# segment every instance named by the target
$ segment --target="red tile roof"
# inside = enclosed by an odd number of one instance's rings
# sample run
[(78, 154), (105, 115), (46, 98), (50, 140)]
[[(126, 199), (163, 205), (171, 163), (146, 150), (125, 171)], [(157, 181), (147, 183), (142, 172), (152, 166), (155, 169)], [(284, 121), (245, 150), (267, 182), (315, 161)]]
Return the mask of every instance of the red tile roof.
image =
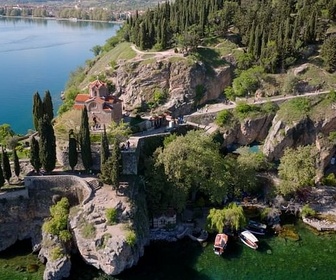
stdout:
[(103, 86), (107, 86), (107, 84), (99, 80), (94, 80), (96, 81), (91, 82), (89, 85), (90, 88), (95, 87), (99, 88)]
[(75, 99), (75, 102), (84, 102), (88, 100), (89, 98), (90, 100), (90, 95), (86, 94), (78, 94)]
[(84, 105), (80, 104), (76, 104), (72, 107), (75, 109), (79, 109), (77, 110), (82, 109), (84, 108)]

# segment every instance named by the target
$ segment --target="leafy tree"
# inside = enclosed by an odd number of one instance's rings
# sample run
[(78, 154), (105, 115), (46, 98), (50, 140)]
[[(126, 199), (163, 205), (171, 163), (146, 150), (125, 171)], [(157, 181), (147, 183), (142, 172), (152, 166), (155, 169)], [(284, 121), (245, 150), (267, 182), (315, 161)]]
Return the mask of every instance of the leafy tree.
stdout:
[(325, 40), (322, 46), (321, 53), (322, 57), (326, 63), (327, 71), (332, 72), (334, 72), (336, 69), (336, 35), (332, 35), (334, 36), (331, 36)]
[(90, 132), (89, 128), (88, 115), (86, 107), (85, 106), (83, 110), (82, 111), (81, 123), (79, 135), (80, 139), (81, 152), (82, 160), (85, 170), (89, 170), (89, 169), (92, 165), (91, 143), (90, 138)]
[(108, 138), (106, 132), (106, 128), (104, 124), (103, 134), (102, 132), (101, 139), (101, 146), (100, 150), (101, 162), (101, 166), (105, 163), (108, 158), (110, 154), (109, 149), (109, 145)]
[(40, 130), (39, 149), (39, 155), (42, 166), (46, 172), (50, 172), (55, 168), (56, 164), (56, 141), (53, 128), (51, 124), (51, 121), (47, 115), (44, 115), (42, 120), (40, 120), (39, 125)]
[(222, 126), (229, 125), (231, 122), (233, 118), (233, 117), (232, 113), (228, 110), (223, 110), (219, 112), (216, 117), (215, 122), (217, 125)]
[(75, 166), (77, 165), (78, 161), (77, 143), (77, 141), (74, 134), (72, 130), (71, 130), (69, 134), (69, 164), (73, 172)]
[(7, 152), (2, 148), (2, 159), (3, 173), (4, 177), (7, 181), (9, 184), (12, 174), (10, 164)]
[(90, 51), (92, 51), (94, 55), (94, 56), (98, 56), (101, 52), (103, 48), (99, 45), (95, 45)]
[(4, 177), (2, 167), (0, 163), (0, 189), (3, 185), (4, 187), (5, 182), (5, 178)]
[(262, 76), (264, 71), (262, 67), (258, 66), (249, 69), (241, 72), (241, 73), (238, 77), (233, 80), (233, 89), (236, 95), (242, 97), (242, 96), (246, 96), (249, 94), (254, 94), (254, 92), (258, 89), (260, 82), (260, 80)]
[(132, 132), (130, 127), (129, 124), (122, 121), (118, 123), (117, 123), (113, 121), (108, 127), (108, 131), (107, 133), (109, 141), (113, 141), (115, 139), (120, 143), (125, 141), (128, 139)]
[(15, 147), (13, 150), (13, 155), (14, 167), (14, 171), (17, 178), (19, 178), (20, 172), (20, 166), (19, 159), (17, 155), (17, 151)]
[(180, 136), (159, 151), (156, 164), (163, 165), (165, 174), (170, 182), (176, 187), (181, 189), (182, 193), (192, 193), (193, 198), (199, 190), (209, 195), (211, 201), (220, 203), (227, 192), (227, 173), (224, 160), (219, 153), (219, 145), (213, 142), (211, 137), (199, 131), (190, 131), (184, 136)]
[(50, 121), (54, 118), (53, 107), (52, 99), (49, 90), (47, 90), (43, 99), (43, 116), (45, 113), (48, 117)]
[(15, 133), (14, 132), (11, 128), (9, 124), (4, 124), (0, 125), (0, 144), (4, 146), (6, 145), (7, 140), (9, 137), (13, 137)]
[(39, 119), (40, 121), (43, 117), (43, 103), (40, 96), (38, 92), (36, 92), (33, 97), (33, 120), (34, 126), (36, 131), (39, 131)]
[(281, 182), (279, 186), (279, 192), (285, 195), (296, 192), (298, 190), (303, 187), (311, 186), (314, 182), (314, 178), (316, 173), (316, 164), (315, 166), (316, 151), (310, 146), (299, 146), (297, 149), (287, 148), (284, 153), (280, 160), (280, 164), (278, 169)]
[(34, 136), (31, 137), (30, 146), (30, 162), (32, 165), (37, 174), (42, 166), (39, 155), (39, 144), (37, 140), (36, 140)]
[(207, 218), (208, 226), (209, 229), (212, 230), (222, 233), (224, 228), (225, 227), (229, 227), (234, 230), (238, 230), (246, 225), (246, 220), (243, 208), (235, 203), (230, 203), (230, 204), (221, 210), (213, 208), (211, 209)]

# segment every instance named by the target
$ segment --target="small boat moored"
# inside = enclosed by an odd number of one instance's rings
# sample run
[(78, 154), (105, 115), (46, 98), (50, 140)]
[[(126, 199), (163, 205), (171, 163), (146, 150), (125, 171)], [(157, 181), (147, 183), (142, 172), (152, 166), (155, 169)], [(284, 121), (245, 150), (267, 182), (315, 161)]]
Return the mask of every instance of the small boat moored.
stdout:
[(257, 249), (258, 247), (258, 240), (250, 231), (246, 230), (242, 232), (239, 235), (240, 240), (247, 246), (253, 249)]
[(192, 240), (200, 242), (205, 242), (208, 237), (208, 233), (206, 230), (202, 229), (198, 229), (200, 228), (196, 229), (195, 229), (189, 234), (188, 235)]
[(265, 235), (266, 233), (267, 227), (266, 225), (256, 221), (252, 220), (251, 219), (248, 223), (247, 227), (246, 225), (246, 230), (247, 230), (253, 233), (254, 234), (261, 235)]
[(221, 234), (217, 234), (215, 240), (214, 244), (214, 248), (213, 249), (215, 254), (221, 256), (223, 253), (225, 248), (226, 248), (228, 240), (228, 235), (227, 235), (223, 233)]

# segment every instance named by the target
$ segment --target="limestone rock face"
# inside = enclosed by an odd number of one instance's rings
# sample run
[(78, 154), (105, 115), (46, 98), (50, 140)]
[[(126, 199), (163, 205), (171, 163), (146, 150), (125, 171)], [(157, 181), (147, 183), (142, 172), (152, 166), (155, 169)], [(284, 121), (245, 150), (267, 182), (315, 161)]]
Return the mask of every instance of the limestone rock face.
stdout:
[[(71, 263), (69, 255), (65, 247), (56, 236), (51, 236), (53, 235), (43, 233), (43, 240), (41, 249), (39, 253), (39, 259), (44, 263), (46, 263), (46, 266), (43, 277), (43, 280), (61, 280), (70, 276)], [(55, 257), (54, 254), (54, 249), (59, 249), (60, 254)]]
[(240, 145), (248, 145), (254, 142), (261, 142), (266, 138), (268, 133), (271, 126), (274, 115), (271, 114), (253, 119), (246, 119), (240, 123), (238, 123), (231, 128), (223, 132), (224, 143), (222, 145), (227, 146), (231, 144), (236, 143)]
[[(170, 110), (173, 115), (188, 114), (191, 110), (195, 103), (196, 98), (200, 105), (207, 101), (218, 98), (223, 92), (224, 88), (230, 84), (232, 79), (230, 66), (226, 66), (214, 69), (212, 75), (207, 74), (207, 70), (203, 63), (196, 61), (192, 62), (186, 58), (182, 57), (170, 60), (159, 58), (136, 61), (120, 62), (114, 80), (117, 93), (123, 101), (123, 105), (126, 110), (131, 110), (142, 106), (146, 103), (153, 101), (154, 93), (157, 89), (160, 91), (164, 89), (168, 94), (166, 102), (163, 108)], [(205, 90), (200, 96), (196, 96), (199, 87)]]
[[(103, 270), (106, 274), (115, 275), (136, 264), (141, 256), (144, 254), (144, 245), (148, 244), (149, 227), (146, 217), (143, 221), (143, 229), (145, 229), (141, 234), (135, 230), (134, 224), (132, 218), (135, 212), (139, 211), (132, 208), (126, 196), (117, 196), (115, 192), (109, 186), (105, 186), (101, 189), (97, 190), (93, 199), (83, 206), (77, 208), (76, 213), (70, 218), (70, 226), (73, 233), (77, 248), (85, 262), (99, 269)], [(106, 209), (116, 209), (117, 213), (116, 224), (110, 224), (106, 217)], [(135, 234), (135, 242), (131, 244), (129, 237), (131, 233)]]

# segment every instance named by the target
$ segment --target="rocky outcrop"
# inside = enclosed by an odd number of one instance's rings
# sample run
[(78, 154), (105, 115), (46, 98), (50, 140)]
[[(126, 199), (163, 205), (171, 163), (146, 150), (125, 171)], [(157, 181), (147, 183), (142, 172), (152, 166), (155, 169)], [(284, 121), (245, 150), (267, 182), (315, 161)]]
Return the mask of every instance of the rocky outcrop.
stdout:
[(241, 145), (248, 145), (254, 142), (262, 142), (267, 136), (272, 123), (273, 117), (274, 119), (274, 114), (269, 114), (257, 118), (249, 119), (245, 119), (244, 121), (238, 122), (230, 128), (222, 132), (224, 140), (223, 145), (228, 146), (234, 143)]
[(231, 71), (230, 66), (224, 66), (216, 69), (212, 69), (213, 73), (209, 76), (208, 71), (203, 63), (198, 61), (193, 61), (189, 58), (179, 57), (174, 57), (170, 58), (155, 58), (143, 60), (120, 62), (114, 78), (117, 93), (123, 101), (123, 105), (126, 110), (130, 110), (145, 106), (150, 102), (154, 102), (154, 91), (165, 91), (168, 95), (164, 108), (170, 110), (173, 115), (184, 115), (190, 113), (196, 103), (202, 104), (209, 100), (217, 99), (222, 93), (225, 87), (231, 83)]
[(49, 234), (43, 233), (42, 246), (38, 256), (41, 261), (46, 264), (45, 271), (44, 270), (43, 280), (60, 280), (69, 277), (70, 275), (71, 264), (70, 257), (64, 244), (60, 241), (58, 237)]
[[(146, 216), (142, 221), (147, 229), (141, 233), (136, 227), (133, 221), (135, 214), (139, 209), (131, 207), (128, 197), (121, 195), (117, 196), (115, 192), (111, 188), (106, 186), (101, 189), (97, 190), (94, 198), (82, 207), (77, 208), (76, 213), (71, 217), (70, 222), (71, 229), (74, 235), (77, 247), (83, 259), (88, 263), (110, 275), (115, 275), (136, 264), (141, 256), (144, 254), (144, 246), (148, 243), (149, 229), (148, 220)], [(115, 209), (117, 214), (115, 223), (108, 222), (106, 211), (109, 209)], [(130, 239), (133, 234), (133, 241)]]

